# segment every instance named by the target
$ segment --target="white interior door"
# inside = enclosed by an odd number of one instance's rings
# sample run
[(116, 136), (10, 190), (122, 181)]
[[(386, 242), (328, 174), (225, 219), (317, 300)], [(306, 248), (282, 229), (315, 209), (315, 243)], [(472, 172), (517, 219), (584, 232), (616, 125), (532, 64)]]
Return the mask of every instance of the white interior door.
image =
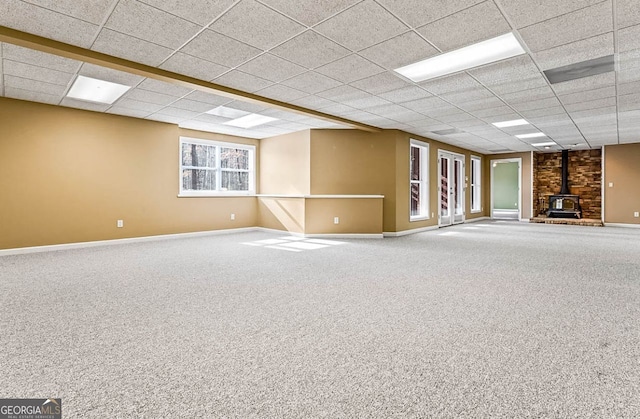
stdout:
[(465, 214), (464, 208), (465, 176), (464, 178), (465, 169), (464, 156), (447, 152), (439, 151), (438, 163), (439, 181), (439, 226), (446, 226), (458, 223), (464, 222)]

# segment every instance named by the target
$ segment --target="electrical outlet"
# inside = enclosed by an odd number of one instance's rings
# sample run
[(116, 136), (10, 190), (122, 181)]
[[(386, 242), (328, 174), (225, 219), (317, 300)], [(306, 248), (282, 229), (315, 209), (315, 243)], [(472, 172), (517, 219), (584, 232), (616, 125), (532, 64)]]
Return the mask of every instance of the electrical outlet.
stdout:
[(334, 217), (334, 224), (339, 224), (339, 217)]
[(608, 186), (611, 187), (615, 186), (614, 185), (614, 183), (613, 182), (609, 182)]
[(123, 228), (124, 224), (123, 220), (117, 220), (117, 228)]
[(638, 211), (634, 212), (634, 216), (635, 218), (639, 218), (640, 216), (640, 212), (636, 212)]
[(232, 220), (235, 220), (235, 215), (233, 212), (230, 216), (231, 221)]
[(434, 218), (434, 212), (431, 213), (431, 218)]

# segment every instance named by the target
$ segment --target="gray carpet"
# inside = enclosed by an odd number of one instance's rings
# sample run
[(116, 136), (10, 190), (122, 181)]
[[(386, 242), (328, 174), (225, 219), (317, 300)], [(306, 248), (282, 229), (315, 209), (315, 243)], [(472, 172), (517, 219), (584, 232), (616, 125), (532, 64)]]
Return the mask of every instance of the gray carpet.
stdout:
[(296, 252), (242, 243), (281, 237), (277, 234), (258, 232), (0, 257), (0, 397), (62, 397), (63, 418), (185, 417), (234, 418), (547, 417), (640, 417), (640, 230), (496, 222), (468, 224), (389, 240), (345, 240), (346, 244)]

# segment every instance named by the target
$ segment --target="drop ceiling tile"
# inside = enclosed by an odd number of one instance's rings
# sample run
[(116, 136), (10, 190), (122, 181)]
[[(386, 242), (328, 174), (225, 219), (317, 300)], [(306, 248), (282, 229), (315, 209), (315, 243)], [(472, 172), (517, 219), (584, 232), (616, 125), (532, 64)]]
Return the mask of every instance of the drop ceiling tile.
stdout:
[(106, 113), (113, 114), (123, 116), (138, 118), (144, 118), (152, 113), (144, 110), (132, 109), (119, 106), (113, 106)]
[(410, 31), (403, 34), (380, 43), (363, 50), (359, 54), (364, 57), (377, 64), (390, 70), (422, 60), (435, 55), (440, 52), (432, 46), (413, 31)]
[(420, 112), (432, 118), (438, 119), (438, 120), (442, 121), (441, 117), (443, 117), (457, 114), (458, 115), (469, 115), (458, 108), (452, 105), (446, 104), (446, 105), (435, 108), (430, 109), (421, 111)]
[[(402, 123), (410, 124), (427, 120), (430, 122), (434, 121), (433, 119), (427, 118), (423, 115), (414, 111), (408, 110), (403, 111), (405, 112), (385, 115), (380, 115)], [(369, 111), (373, 108), (369, 108), (368, 111)]]
[(271, 50), (270, 52), (281, 57), (310, 69), (318, 67), (348, 55), (350, 51), (342, 46), (311, 30), (307, 30), (301, 34), (282, 44)]
[(617, 119), (618, 115), (615, 113), (607, 113), (605, 114), (597, 115), (593, 115), (587, 114), (580, 116), (574, 116), (573, 122), (574, 122), (576, 126), (583, 127), (589, 127), (605, 125), (613, 125), (617, 123)]
[(551, 97), (543, 99), (534, 100), (513, 104), (509, 103), (513, 108), (520, 112), (529, 111), (539, 109), (561, 106), (561, 104), (556, 97)]
[(33, 65), (67, 73), (75, 73), (82, 64), (78, 61), (69, 59), (29, 49), (6, 43), (2, 43), (2, 58)]
[(190, 119), (195, 117), (201, 113), (173, 107), (169, 106), (161, 109), (155, 115), (159, 114), (162, 115), (182, 119)]
[[(418, 28), (417, 31), (442, 51), (449, 51), (510, 32), (511, 28), (493, 1), (486, 1), (458, 12)], [(455, 32), (455, 36), (450, 35)]]
[(210, 30), (205, 30), (181, 49), (180, 51), (190, 55), (228, 67), (235, 67), (261, 53), (259, 49), (237, 40)]
[(391, 38), (406, 31), (407, 27), (381, 6), (372, 0), (366, 0), (315, 26), (315, 30), (333, 40), (354, 51), (358, 51)]
[(212, 82), (247, 92), (252, 93), (265, 88), (273, 84), (272, 82), (253, 75), (248, 74), (237, 70), (233, 70), (213, 80)]
[(418, 86), (409, 86), (399, 89), (390, 91), (378, 94), (378, 96), (386, 100), (396, 103), (400, 103), (424, 98), (433, 96), (432, 94), (423, 89)]
[[(496, 96), (465, 102), (458, 103), (457, 106), (466, 111), (474, 113), (485, 111), (489, 109), (494, 109), (502, 107), (506, 107), (505, 106), (504, 102), (497, 97)], [(511, 113), (513, 111), (509, 108)]]
[(279, 82), (305, 72), (305, 68), (273, 55), (267, 53), (259, 56), (237, 68), (240, 71), (269, 80), (273, 82)]
[[(504, 105), (495, 107), (488, 107), (471, 110), (467, 109), (463, 103), (460, 107), (475, 116), (479, 118), (485, 118), (494, 117), (500, 120), (495, 122), (505, 121), (510, 119), (506, 118), (502, 118), (503, 115), (510, 115), (514, 113), (513, 109), (509, 107)], [(477, 102), (481, 104), (481, 101)], [(514, 119), (520, 119), (519, 117)]]
[(424, 113), (429, 111), (435, 109), (443, 107), (450, 107), (450, 105), (439, 97), (429, 97), (431, 98), (420, 99), (403, 103), (402, 106), (420, 113)]
[(617, 28), (624, 28), (626, 27), (640, 24), (640, 9), (638, 6), (637, 0), (616, 0), (617, 22)]
[(623, 52), (618, 54), (618, 63), (620, 72), (628, 72), (632, 71), (637, 72), (640, 67), (640, 48), (635, 50)]
[(347, 100), (350, 100), (363, 97), (367, 95), (367, 93), (363, 91), (348, 85), (343, 85), (319, 93), (316, 95), (323, 98), (331, 100), (338, 103), (342, 103)]
[(611, 106), (616, 106), (616, 97), (606, 97), (608, 98), (596, 99), (585, 99), (584, 101), (565, 105), (566, 110), (571, 113), (572, 112), (591, 109), (597, 108), (601, 108)]
[(266, 110), (271, 108), (261, 104), (248, 102), (244, 102), (239, 100), (235, 100), (224, 105), (227, 107), (252, 113), (262, 113)]
[[(640, 93), (631, 94), (619, 96), (619, 111), (622, 112), (636, 110), (640, 110)], [(615, 98), (609, 98), (614, 99), (613, 102), (615, 105)]]
[(281, 83), (287, 86), (312, 94), (330, 89), (341, 85), (341, 83), (335, 80), (318, 73), (310, 71), (287, 80)]
[(163, 122), (172, 124), (176, 124), (176, 125), (182, 122), (185, 118), (183, 118), (175, 117), (158, 113), (154, 113), (146, 117), (146, 119), (147, 119), (159, 122)]
[(60, 102), (61, 96), (59, 95), (51, 95), (46, 93), (29, 90), (20, 89), (9, 85), (5, 85), (4, 90), (4, 96), (10, 98), (41, 103), (56, 105)]
[(374, 64), (355, 54), (353, 54), (318, 68), (316, 71), (327, 76), (344, 83), (349, 83), (358, 80), (383, 72), (384, 69)]
[(536, 88), (527, 90), (523, 90), (504, 94), (501, 95), (501, 98), (506, 102), (512, 104), (520, 103), (535, 100), (550, 98), (555, 96), (555, 94), (551, 88), (547, 86), (543, 86)]
[(105, 28), (101, 31), (91, 49), (96, 51), (148, 65), (157, 66), (161, 63), (172, 53), (171, 49), (110, 30)]
[(636, 70), (631, 70), (629, 71), (619, 71), (618, 76), (618, 83), (623, 84), (628, 83), (632, 83), (638, 81), (640, 81), (640, 71)]
[(358, 2), (360, 0), (336, 0), (328, 1), (306, 0), (298, 0), (294, 1), (288, 0), (262, 0), (262, 2), (276, 9), (282, 13), (308, 26), (312, 26), (333, 15)]
[(94, 78), (115, 83), (117, 83), (132, 87), (137, 85), (143, 81), (144, 77), (139, 76), (99, 66), (93, 64), (83, 63), (81, 68), (78, 74), (88, 77)]
[(618, 85), (617, 92), (620, 95), (631, 94), (640, 91), (640, 81), (633, 81), (635, 82), (625, 83), (621, 83)]
[(430, 2), (426, 8), (424, 0), (380, 0), (380, 2), (393, 13), (413, 27), (419, 27), (477, 4), (484, 0), (456, 0), (438, 1)]
[(230, 69), (230, 68), (193, 56), (181, 52), (177, 52), (160, 65), (160, 68), (166, 70), (198, 79), (206, 81), (210, 81), (221, 75)]
[(211, 124), (223, 124), (231, 120), (231, 118), (227, 118), (209, 114), (201, 114), (189, 120), (203, 122)]
[(107, 110), (112, 105), (89, 102), (67, 98), (65, 97), (60, 104), (62, 106), (91, 111), (99, 112), (103, 112)]
[(306, 97), (291, 101), (292, 104), (317, 110), (321, 109), (330, 108), (336, 105), (336, 103), (330, 100), (317, 96), (306, 96)]
[(203, 26), (210, 23), (233, 4), (235, 0), (140, 0), (140, 1), (167, 12)]
[(380, 94), (405, 87), (409, 87), (413, 85), (398, 77), (395, 73), (389, 72), (383, 72), (351, 83), (352, 86), (372, 94)]
[(48, 9), (78, 19), (98, 25), (102, 24), (113, 4), (113, 0), (94, 0), (87, 2), (72, 0), (22, 0), (28, 3)]
[[(201, 102), (189, 99), (179, 99), (179, 100), (171, 104), (171, 106), (177, 108), (199, 113), (206, 112), (210, 110), (214, 107), (209, 103)], [(161, 109), (157, 109), (152, 112), (157, 112)]]
[(185, 96), (185, 99), (206, 103), (216, 106), (222, 105), (231, 101), (232, 99), (222, 96), (215, 95), (210, 93), (199, 91), (197, 90)]
[(543, 78), (540, 72), (528, 55), (522, 55), (520, 56), (505, 60), (492, 64), (487, 65), (477, 69), (470, 70), (470, 73), (481, 82), (489, 86), (508, 81), (513, 82), (536, 77)]
[(130, 90), (125, 94), (124, 98), (144, 102), (165, 106), (170, 104), (178, 99), (178, 97), (168, 95), (160, 93), (149, 91), (138, 88), (135, 88)]
[(464, 103), (471, 101), (477, 100), (490, 99), (495, 97), (495, 95), (484, 87), (479, 87), (474, 89), (469, 89), (465, 91), (459, 92), (453, 92), (445, 94), (440, 95), (440, 97), (453, 104)]
[(458, 93), (479, 88), (483, 86), (466, 73), (460, 73), (443, 77), (434, 80), (427, 81), (418, 84), (434, 94), (440, 95), (448, 93)]
[(582, 8), (602, 2), (602, 0), (564, 0), (560, 1), (554, 0), (536, 0), (536, 2), (516, 0), (501, 0), (501, 4), (507, 15), (517, 28), (521, 28), (560, 16)]
[(392, 103), (383, 99), (373, 95), (365, 94), (365, 96), (358, 98), (350, 100), (342, 101), (346, 105), (358, 109), (366, 109), (371, 107), (387, 105)]
[(99, 28), (99, 26), (59, 13), (18, 0), (4, 0), (0, 2), (0, 25), (63, 42), (79, 46), (86, 48), (90, 46)]
[(213, 30), (263, 50), (270, 49), (303, 31), (305, 27), (254, 0), (245, 0), (237, 4), (209, 27)]
[(467, 130), (470, 128), (479, 127), (483, 127), (487, 125), (487, 123), (481, 119), (470, 117), (470, 118), (456, 122), (455, 125), (457, 128)]
[(114, 105), (114, 107), (123, 108), (144, 112), (148, 114), (156, 112), (163, 108), (163, 106), (151, 103), (130, 99), (123, 97), (117, 101)]
[(61, 98), (64, 94), (66, 90), (66, 86), (64, 85), (53, 84), (49, 83), (5, 74), (3, 78), (4, 80), (5, 88), (10, 88), (8, 87), (39, 93), (43, 93)]
[(299, 99), (303, 97), (308, 96), (308, 93), (280, 84), (276, 84), (256, 92), (256, 94), (281, 101), (288, 102), (294, 100)]
[(572, 118), (578, 123), (578, 119), (596, 117), (599, 116), (616, 115), (617, 111), (616, 106), (608, 106), (610, 107), (597, 108), (579, 111), (569, 112)]
[(568, 81), (552, 85), (552, 89), (559, 95), (562, 95), (592, 90), (615, 85), (615, 72), (609, 72), (589, 77)]
[(542, 70), (546, 70), (597, 58), (614, 54), (613, 32), (609, 32), (604, 34), (560, 46), (535, 53), (534, 57)]
[(638, 40), (640, 36), (640, 25), (635, 25), (637, 26), (633, 26), (618, 30), (618, 49), (620, 53), (636, 50), (640, 48), (638, 44)]
[(138, 1), (130, 0), (120, 0), (104, 26), (115, 31), (173, 49), (179, 48), (199, 31), (201, 27), (188, 21)]
[(583, 9), (553, 18), (531, 26), (521, 29), (520, 34), (531, 51), (536, 52), (548, 49), (605, 33), (613, 31), (612, 11), (610, 1), (605, 1)]
[(445, 115), (435, 116), (438, 120), (444, 123), (450, 124), (456, 127), (458, 122), (470, 121), (474, 121), (478, 119), (466, 113), (460, 112), (456, 113), (447, 114)]
[[(383, 116), (393, 120), (393, 116), (401, 115), (401, 114), (414, 112), (396, 104), (391, 103), (389, 104), (381, 105), (368, 108), (367, 112), (380, 116)], [(414, 114), (417, 116), (416, 120), (418, 120), (425, 117), (423, 115), (416, 113)]]
[(518, 81), (509, 81), (499, 82), (490, 86), (490, 89), (495, 92), (498, 96), (502, 96), (509, 93), (512, 93), (524, 90), (529, 90), (544, 87), (549, 85), (546, 80), (542, 75), (538, 75), (527, 78), (524, 78)]
[(521, 114), (524, 118), (528, 120), (541, 117), (553, 115), (566, 114), (565, 109), (560, 106), (557, 107), (547, 108), (525, 111), (521, 112)]
[(3, 65), (3, 71), (5, 75), (10, 75), (58, 85), (67, 86), (75, 75), (72, 73), (67, 73), (18, 62), (5, 59)]
[(145, 90), (172, 96), (177, 97), (181, 97), (191, 93), (193, 89), (188, 88), (174, 84), (161, 81), (149, 78), (146, 78), (138, 87)]

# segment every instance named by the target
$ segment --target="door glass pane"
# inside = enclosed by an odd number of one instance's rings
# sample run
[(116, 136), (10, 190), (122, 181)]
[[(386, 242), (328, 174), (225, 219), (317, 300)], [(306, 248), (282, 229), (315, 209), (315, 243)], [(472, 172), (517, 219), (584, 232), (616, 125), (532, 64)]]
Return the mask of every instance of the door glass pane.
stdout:
[(449, 159), (443, 157), (441, 160), (440, 186), (441, 190), (441, 216), (448, 216), (449, 214)]
[(421, 215), (420, 212), (420, 183), (416, 182), (411, 182), (411, 187), (410, 216), (417, 216)]
[(455, 208), (455, 212), (457, 215), (462, 214), (462, 193), (461, 189), (462, 183), (461, 184), (462, 170), (462, 163), (458, 160), (454, 160), (454, 176), (453, 193), (453, 197)]

